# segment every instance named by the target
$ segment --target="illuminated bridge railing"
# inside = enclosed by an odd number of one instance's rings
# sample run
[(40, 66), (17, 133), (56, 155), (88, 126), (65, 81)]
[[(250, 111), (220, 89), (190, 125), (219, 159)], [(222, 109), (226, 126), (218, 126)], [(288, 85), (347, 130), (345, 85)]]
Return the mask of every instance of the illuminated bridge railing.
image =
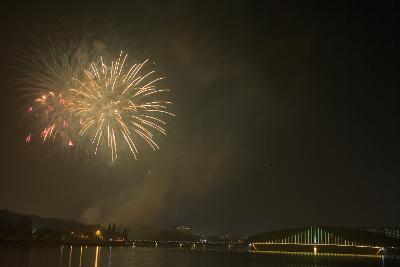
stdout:
[(329, 245), (333, 245), (368, 246), (359, 242), (355, 241), (347, 240), (340, 236), (334, 234), (327, 231), (322, 228), (316, 227), (310, 227), (299, 233), (286, 237), (274, 240), (267, 241), (263, 242), (257, 242), (255, 243), (274, 244), (294, 244), (313, 245), (320, 244)]

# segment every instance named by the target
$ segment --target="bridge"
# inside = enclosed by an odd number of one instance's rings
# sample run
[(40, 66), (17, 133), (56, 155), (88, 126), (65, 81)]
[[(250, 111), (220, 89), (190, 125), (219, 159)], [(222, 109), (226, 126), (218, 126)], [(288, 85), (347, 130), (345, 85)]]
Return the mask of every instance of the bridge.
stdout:
[(360, 231), (330, 227), (309, 227), (304, 229), (287, 230), (268, 234), (261, 235), (249, 243), (249, 247), (253, 252), (288, 253), (302, 253), (315, 255), (319, 254), (346, 255), (380, 256), (394, 251), (398, 253), (398, 244), (392, 240), (388, 240), (379, 236), (375, 236), (371, 233)]

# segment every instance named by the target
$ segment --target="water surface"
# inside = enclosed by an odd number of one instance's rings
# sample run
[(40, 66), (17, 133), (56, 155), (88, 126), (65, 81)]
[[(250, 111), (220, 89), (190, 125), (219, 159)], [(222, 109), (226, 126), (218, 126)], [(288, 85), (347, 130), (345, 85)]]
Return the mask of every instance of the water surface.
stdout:
[(207, 267), (226, 266), (232, 267), (241, 266), (249, 266), (254, 267), (263, 266), (272, 267), (276, 266), (283, 267), (326, 267), (330, 266), (345, 267), (353, 267), (357, 266), (366, 267), (400, 266), (400, 262), (392, 259), (376, 257), (324, 256), (300, 255), (256, 254), (252, 253), (200, 251), (185, 249), (146, 248), (118, 247), (111, 248), (105, 247), (64, 247), (39, 248), (35, 247), (31, 248), (8, 248), (0, 249), (0, 267), (7, 267), (110, 267), (144, 267), (157, 266), (174, 267), (197, 266)]

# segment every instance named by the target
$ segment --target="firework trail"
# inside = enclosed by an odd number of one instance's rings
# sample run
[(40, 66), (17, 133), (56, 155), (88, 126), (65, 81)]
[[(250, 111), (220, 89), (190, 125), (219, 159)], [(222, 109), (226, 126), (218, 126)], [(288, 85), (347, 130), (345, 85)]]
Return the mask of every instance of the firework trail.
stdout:
[(164, 127), (166, 123), (162, 118), (166, 116), (174, 116), (174, 114), (168, 111), (172, 102), (156, 99), (159, 95), (170, 90), (156, 88), (156, 84), (163, 77), (153, 78), (155, 71), (146, 72), (142, 71), (148, 60), (141, 63), (126, 67), (127, 54), (121, 53), (117, 60), (105, 63), (101, 56), (97, 62), (91, 63), (89, 67), (83, 70), (84, 74), (82, 78), (76, 78), (77, 88), (70, 90), (74, 95), (71, 107), (71, 113), (80, 118), (81, 124), (79, 135), (89, 137), (91, 142), (94, 146), (94, 154), (109, 149), (112, 161), (118, 157), (118, 151), (127, 146), (136, 160), (138, 153), (137, 142), (140, 138), (154, 150), (159, 148), (155, 140), (157, 134), (166, 134)]
[(25, 68), (22, 69), (24, 76), (21, 81), (27, 84), (29, 92), (40, 90), (51, 90), (55, 93), (67, 88), (71, 88), (75, 86), (74, 78), (82, 74), (82, 66), (87, 66), (104, 52), (104, 48), (98, 45), (89, 48), (85, 42), (72, 43), (68, 45), (64, 43), (55, 43), (51, 42), (46, 51), (40, 50), (33, 50), (25, 60), (23, 61)]

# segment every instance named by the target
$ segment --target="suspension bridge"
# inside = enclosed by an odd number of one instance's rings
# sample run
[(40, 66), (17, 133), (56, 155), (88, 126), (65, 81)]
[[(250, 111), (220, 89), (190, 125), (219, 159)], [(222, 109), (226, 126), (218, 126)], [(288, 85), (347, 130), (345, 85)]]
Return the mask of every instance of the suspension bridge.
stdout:
[(321, 227), (309, 227), (296, 231), (284, 231), (278, 234), (268, 236), (264, 236), (264, 240), (260, 240), (249, 243), (250, 249), (254, 252), (288, 253), (322, 254), (340, 254), (353, 255), (376, 256), (384, 255), (386, 249), (397, 249), (391, 246), (385, 247), (385, 244), (379, 240), (375, 240), (368, 238), (360, 238), (360, 234), (354, 234), (347, 232), (341, 232), (336, 229)]

